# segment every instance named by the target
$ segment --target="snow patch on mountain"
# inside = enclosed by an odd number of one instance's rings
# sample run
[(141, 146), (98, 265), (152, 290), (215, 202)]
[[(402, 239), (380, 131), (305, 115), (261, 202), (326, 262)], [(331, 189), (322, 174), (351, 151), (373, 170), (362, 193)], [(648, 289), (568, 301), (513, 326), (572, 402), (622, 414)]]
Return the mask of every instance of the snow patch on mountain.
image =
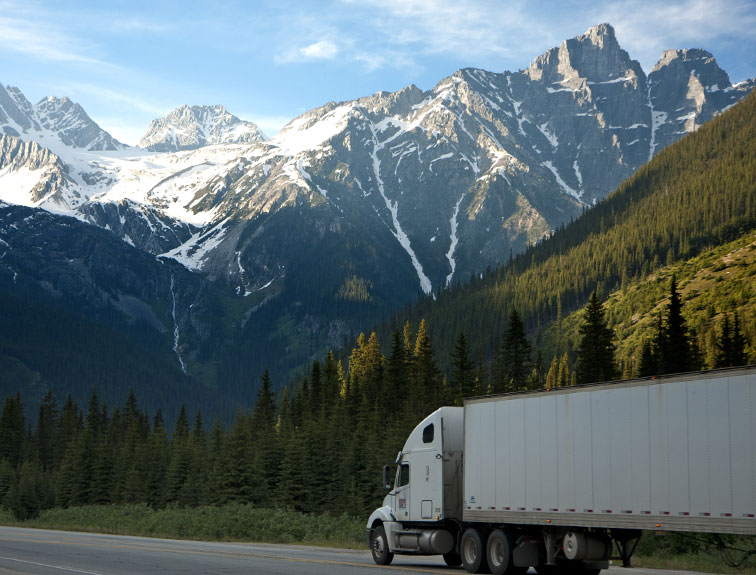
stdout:
[(458, 231), (458, 220), (457, 222), (460, 206), (465, 196), (465, 195), (459, 198), (459, 199), (455, 205), (454, 211), (450, 221), (451, 234), (450, 235), (450, 246), (446, 256), (450, 266), (450, 273), (447, 275), (445, 284), (447, 287), (450, 285), (454, 275), (456, 267), (456, 260), (454, 259), (454, 255), (458, 242), (457, 229)]
[(564, 191), (578, 200), (581, 200), (582, 193), (575, 190), (564, 181), (557, 170), (552, 161), (545, 161), (541, 163), (551, 171), (560, 187)]

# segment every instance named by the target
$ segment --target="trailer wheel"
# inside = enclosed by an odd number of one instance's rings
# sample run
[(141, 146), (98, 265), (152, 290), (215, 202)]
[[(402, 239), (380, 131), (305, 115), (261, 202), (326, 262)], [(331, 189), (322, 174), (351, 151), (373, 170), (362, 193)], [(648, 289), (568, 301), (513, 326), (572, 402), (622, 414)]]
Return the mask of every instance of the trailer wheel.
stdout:
[(515, 544), (511, 534), (500, 529), (496, 529), (490, 534), (488, 538), (486, 555), (491, 572), (495, 575), (523, 575), (527, 572), (527, 568), (520, 567), (516, 567), (513, 562), (512, 554)]
[(456, 549), (455, 549), (443, 555), (443, 558), (447, 566), (452, 567), (459, 567), (462, 563), (462, 559), (460, 555)]
[(460, 543), (460, 552), (463, 568), (470, 573), (490, 573), (486, 555), (486, 550), (487, 534), (481, 530), (471, 527), (464, 532)]
[(373, 558), (376, 564), (381, 565), (388, 565), (392, 562), (394, 555), (389, 548), (387, 539), (383, 525), (378, 525), (373, 531), (371, 539), (371, 550)]

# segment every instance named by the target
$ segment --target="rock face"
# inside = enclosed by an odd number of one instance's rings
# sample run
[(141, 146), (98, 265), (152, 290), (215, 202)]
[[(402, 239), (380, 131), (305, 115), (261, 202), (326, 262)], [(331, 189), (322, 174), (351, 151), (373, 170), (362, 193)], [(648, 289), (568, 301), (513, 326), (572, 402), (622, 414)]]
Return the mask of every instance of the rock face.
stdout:
[[(711, 54), (704, 50), (666, 50), (648, 77), (649, 93), (649, 106), (652, 110), (653, 121), (652, 132), (652, 148), (658, 150), (676, 141), (680, 136), (693, 131), (716, 114), (730, 107), (746, 93), (752, 90), (755, 84), (753, 79), (735, 86), (731, 85), (728, 75), (720, 68)], [(652, 156), (654, 150), (649, 151)]]
[(138, 203), (126, 199), (116, 202), (88, 202), (81, 206), (79, 211), (85, 221), (110, 231), (131, 245), (149, 253), (156, 254), (166, 252), (188, 241), (198, 229), (190, 224), (168, 217), (153, 206)]
[(8, 135), (19, 137), (26, 140), (33, 140), (44, 146), (58, 151), (61, 146), (92, 151), (119, 150), (126, 146), (116, 140), (93, 121), (79, 105), (66, 98), (49, 97), (32, 106), (18, 88), (9, 86), (5, 88), (0, 84), (0, 131)]
[(254, 123), (243, 121), (231, 114), (222, 106), (188, 106), (184, 105), (175, 109), (165, 117), (152, 121), (147, 132), (140, 142), (140, 146), (151, 151), (162, 152), (172, 152), (195, 149), (206, 145), (230, 143), (251, 143), (263, 141), (266, 137)]

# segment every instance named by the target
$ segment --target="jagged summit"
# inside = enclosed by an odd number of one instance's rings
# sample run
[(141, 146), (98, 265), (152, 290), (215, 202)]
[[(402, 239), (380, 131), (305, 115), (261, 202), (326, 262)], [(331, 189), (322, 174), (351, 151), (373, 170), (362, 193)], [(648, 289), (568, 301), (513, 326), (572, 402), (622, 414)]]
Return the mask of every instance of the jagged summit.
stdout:
[(531, 80), (541, 80), (547, 83), (563, 83), (584, 80), (590, 83), (605, 82), (628, 77), (636, 78), (645, 76), (639, 63), (631, 59), (628, 53), (620, 47), (612, 26), (608, 24), (600, 24), (590, 28), (582, 35), (566, 40), (558, 47), (552, 48), (534, 60), (526, 72)]
[(206, 145), (226, 143), (251, 143), (265, 141), (265, 136), (256, 124), (244, 121), (230, 113), (222, 105), (208, 106), (195, 106), (181, 105), (166, 116), (152, 121), (145, 135), (140, 142), (140, 146), (152, 151), (167, 152), (196, 149)]
[(58, 151), (61, 146), (97, 151), (124, 149), (125, 145), (119, 142), (89, 117), (80, 105), (75, 103), (66, 97), (60, 98), (49, 96), (32, 106), (19, 89), (11, 86), (5, 88), (0, 83), (0, 132), (10, 136), (35, 141), (48, 148)]
[(58, 98), (53, 95), (43, 99), (33, 106), (42, 128), (56, 133), (60, 139), (65, 145), (94, 151), (122, 149), (123, 145), (102, 129), (89, 117), (80, 105), (71, 101), (68, 97)]
[(732, 85), (727, 73), (721, 69), (713, 55), (708, 51), (701, 49), (679, 49), (677, 50), (666, 50), (652, 70), (652, 74), (666, 68), (670, 72), (680, 75), (695, 75), (700, 78), (703, 84), (707, 86), (717, 86), (723, 90)]

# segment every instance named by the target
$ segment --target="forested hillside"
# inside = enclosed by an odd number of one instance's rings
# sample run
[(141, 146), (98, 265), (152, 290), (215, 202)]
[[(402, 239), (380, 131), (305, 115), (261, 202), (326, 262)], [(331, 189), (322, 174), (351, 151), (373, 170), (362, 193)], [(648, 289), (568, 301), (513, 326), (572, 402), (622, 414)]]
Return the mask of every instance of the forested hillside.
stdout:
[[(489, 361), (494, 355), (513, 309), (519, 313), (533, 342), (539, 347), (545, 330), (584, 305), (592, 291), (597, 290), (603, 297), (653, 278), (663, 267), (679, 264), (746, 235), (756, 227), (756, 96), (752, 96), (663, 151), (606, 199), (590, 209), (572, 223), (555, 231), (551, 237), (501, 266), (452, 289), (439, 292), (410, 309), (396, 314), (378, 331), (381, 341), (388, 342), (391, 332), (408, 320), (414, 323), (425, 317), (445, 368), (460, 331), (467, 336), (471, 351)], [(749, 330), (753, 331), (752, 307), (739, 306)], [(717, 314), (731, 307), (724, 301), (712, 302)], [(565, 350), (559, 348), (544, 352), (546, 361)], [(614, 324), (628, 319), (613, 317)]]
[[(673, 276), (677, 279), (682, 297), (684, 315), (700, 356), (702, 368), (718, 368), (718, 342), (724, 330), (733, 329), (736, 323), (746, 342), (745, 353), (747, 363), (756, 363), (756, 250), (756, 234), (752, 231), (741, 238), (705, 252), (695, 258), (660, 267), (657, 271), (637, 282), (629, 282), (609, 296), (605, 304), (608, 325), (613, 329), (618, 347), (617, 351), (622, 375), (627, 378), (638, 373), (643, 343), (653, 341), (659, 314), (663, 312), (670, 281)], [(579, 338), (578, 327), (583, 315), (582, 309), (547, 327), (537, 346), (544, 352), (552, 350), (572, 356)]]

